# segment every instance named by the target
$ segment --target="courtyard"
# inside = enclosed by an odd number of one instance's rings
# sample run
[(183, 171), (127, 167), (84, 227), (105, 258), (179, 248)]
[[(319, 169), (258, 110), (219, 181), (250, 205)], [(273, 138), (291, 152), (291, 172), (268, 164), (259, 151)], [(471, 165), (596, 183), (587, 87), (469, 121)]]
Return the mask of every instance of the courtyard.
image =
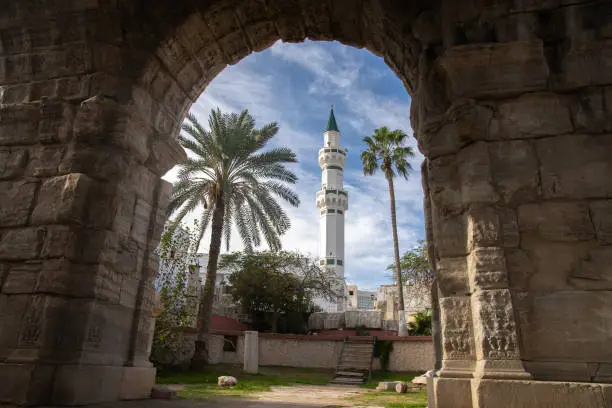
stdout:
[[(360, 386), (348, 386), (328, 385), (334, 376), (333, 370), (284, 367), (260, 367), (260, 373), (256, 375), (243, 374), (239, 366), (217, 365), (203, 372), (158, 376), (158, 383), (177, 391), (177, 399), (170, 401), (156, 400), (151, 402), (156, 406), (163, 407), (176, 402), (178, 407), (254, 407), (258, 408), (289, 407), (369, 407), (392, 408), (419, 408), (428, 406), (424, 388), (416, 386), (403, 395), (393, 392), (380, 392), (375, 389), (379, 381), (404, 381), (409, 382), (417, 373), (404, 373), (374, 372), (368, 382)], [(221, 375), (232, 375), (238, 379), (238, 386), (225, 388), (217, 386), (217, 378)], [(139, 407), (137, 403), (126, 403), (126, 408)]]

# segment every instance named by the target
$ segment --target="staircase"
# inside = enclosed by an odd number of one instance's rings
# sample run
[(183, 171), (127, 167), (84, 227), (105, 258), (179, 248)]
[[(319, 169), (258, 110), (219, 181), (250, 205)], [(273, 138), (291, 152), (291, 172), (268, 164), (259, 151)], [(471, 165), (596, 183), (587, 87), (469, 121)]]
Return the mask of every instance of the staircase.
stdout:
[(350, 336), (345, 339), (341, 353), (335, 377), (331, 382), (332, 384), (355, 385), (362, 384), (368, 380), (371, 372), (371, 368), (373, 352), (375, 341), (375, 337), (371, 336)]

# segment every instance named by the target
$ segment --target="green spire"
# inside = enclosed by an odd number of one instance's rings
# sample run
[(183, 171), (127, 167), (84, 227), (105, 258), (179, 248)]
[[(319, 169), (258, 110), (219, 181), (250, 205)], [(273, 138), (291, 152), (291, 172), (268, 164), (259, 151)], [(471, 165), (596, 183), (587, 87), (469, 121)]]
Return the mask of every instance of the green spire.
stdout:
[(339, 132), (339, 131), (334, 114), (333, 105), (331, 107), (330, 114), (327, 125), (326, 131), (335, 131)]

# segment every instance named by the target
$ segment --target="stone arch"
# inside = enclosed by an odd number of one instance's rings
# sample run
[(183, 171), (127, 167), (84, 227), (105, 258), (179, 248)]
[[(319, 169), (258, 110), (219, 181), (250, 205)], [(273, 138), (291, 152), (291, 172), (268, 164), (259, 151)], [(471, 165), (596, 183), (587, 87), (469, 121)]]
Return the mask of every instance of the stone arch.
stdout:
[[(609, 275), (612, 190), (608, 175), (612, 172), (609, 18), (608, 2), (457, 1), (335, 0), (180, 1), (151, 3), (145, 0), (44, 2), (25, 0), (5, 3), (0, 10), (0, 300), (0, 378), (0, 402), (36, 404), (78, 404), (145, 396), (155, 375), (148, 362), (147, 342), (151, 325), (152, 279), (157, 267), (154, 251), (160, 236), (169, 189), (158, 177), (184, 156), (172, 137), (189, 105), (221, 68), (276, 41), (336, 40), (380, 54), (413, 96), (410, 116), (425, 161), (422, 172), (429, 251), (436, 270), (439, 330), (435, 335), (441, 369), (433, 392), (439, 408), (502, 406), (511, 400), (517, 406), (540, 406), (562, 397), (568, 405), (602, 406), (610, 391), (612, 360), (609, 347), (612, 321)], [(567, 381), (598, 382), (576, 389)]]

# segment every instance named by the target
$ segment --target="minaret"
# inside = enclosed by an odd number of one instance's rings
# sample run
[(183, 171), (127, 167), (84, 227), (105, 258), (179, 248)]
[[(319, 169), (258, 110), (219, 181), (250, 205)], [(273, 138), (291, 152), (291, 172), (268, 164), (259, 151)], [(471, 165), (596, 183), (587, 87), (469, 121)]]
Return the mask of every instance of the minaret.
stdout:
[(319, 164), (322, 170), (322, 188), (316, 195), (316, 203), (320, 213), (320, 263), (334, 273), (337, 278), (341, 279), (342, 293), (336, 303), (336, 311), (344, 311), (346, 300), (344, 277), (345, 255), (344, 247), (345, 213), (348, 208), (348, 195), (343, 188), (343, 170), (346, 164), (347, 149), (340, 146), (340, 136), (332, 105), (326, 130), (324, 134), (324, 147), (319, 150), (318, 157)]

